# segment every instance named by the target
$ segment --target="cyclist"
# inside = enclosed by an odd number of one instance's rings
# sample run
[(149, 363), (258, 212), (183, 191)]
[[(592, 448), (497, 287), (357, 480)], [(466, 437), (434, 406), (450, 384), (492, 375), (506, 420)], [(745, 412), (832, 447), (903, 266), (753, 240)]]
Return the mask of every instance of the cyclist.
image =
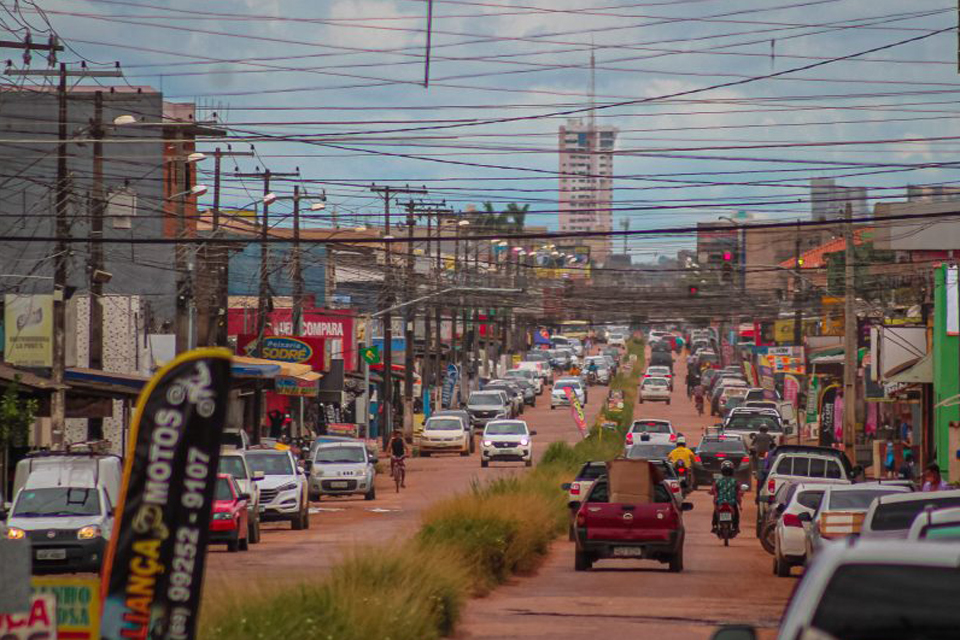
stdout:
[(405, 459), (407, 452), (406, 444), (400, 429), (395, 429), (389, 442), (388, 447), (391, 457), (391, 477), (393, 476), (396, 466), (399, 465), (401, 477), (401, 487), (405, 487)]

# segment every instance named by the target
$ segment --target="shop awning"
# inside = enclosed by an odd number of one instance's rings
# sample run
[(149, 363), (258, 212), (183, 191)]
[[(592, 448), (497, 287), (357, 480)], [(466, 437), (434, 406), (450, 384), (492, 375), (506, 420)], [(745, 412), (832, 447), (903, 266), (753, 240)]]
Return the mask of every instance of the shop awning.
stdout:
[(73, 389), (116, 397), (129, 396), (137, 396), (150, 379), (146, 376), (105, 371), (93, 369), (76, 367), (65, 369), (64, 379)]
[(809, 360), (811, 364), (835, 364), (844, 362), (844, 351), (843, 347), (832, 347), (817, 353), (809, 355)]
[(910, 363), (906, 363), (904, 368), (897, 373), (886, 377), (885, 383), (895, 383), (910, 384), (933, 383), (933, 360), (932, 353), (929, 353), (924, 356)]
[(293, 363), (243, 356), (234, 356), (232, 360), (232, 373), (236, 376), (263, 378), (274, 378), (278, 376), (298, 377), (313, 373), (311, 366), (306, 364)]

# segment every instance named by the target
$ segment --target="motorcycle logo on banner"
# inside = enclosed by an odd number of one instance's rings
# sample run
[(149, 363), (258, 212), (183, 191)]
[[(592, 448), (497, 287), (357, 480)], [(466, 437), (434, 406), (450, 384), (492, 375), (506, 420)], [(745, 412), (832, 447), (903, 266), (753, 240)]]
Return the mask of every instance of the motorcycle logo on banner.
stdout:
[(232, 354), (224, 349), (200, 349), (183, 354), (159, 371), (140, 394), (130, 431), (130, 443), (114, 528), (104, 565), (101, 639), (112, 640), (135, 638), (165, 640), (195, 638), (208, 534), (217, 475), (221, 436), (226, 416)]
[(581, 434), (582, 437), (586, 437), (586, 423), (583, 409), (575, 392), (569, 387), (563, 387), (564, 392), (570, 404), (572, 415), (576, 425)]

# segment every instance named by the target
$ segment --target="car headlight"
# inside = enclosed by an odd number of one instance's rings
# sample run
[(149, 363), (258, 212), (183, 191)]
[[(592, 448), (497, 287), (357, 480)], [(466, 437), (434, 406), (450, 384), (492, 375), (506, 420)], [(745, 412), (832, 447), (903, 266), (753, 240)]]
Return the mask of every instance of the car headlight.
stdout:
[(77, 538), (81, 540), (88, 540), (97, 538), (101, 536), (101, 528), (96, 525), (89, 525), (78, 530)]
[(520, 443), (521, 446), (525, 446), (529, 445), (529, 439), (527, 438), (521, 438)]
[(25, 531), (21, 529), (14, 527), (9, 527), (7, 531), (7, 538), (13, 540), (23, 539), (26, 535)]
[(228, 520), (232, 518), (232, 514), (229, 512), (217, 512), (213, 514), (213, 520)]
[(493, 442), (490, 440), (484, 440), (482, 445), (488, 447), (493, 446)]
[(297, 484), (292, 482), (283, 485), (277, 488), (277, 492), (282, 492), (297, 489)]

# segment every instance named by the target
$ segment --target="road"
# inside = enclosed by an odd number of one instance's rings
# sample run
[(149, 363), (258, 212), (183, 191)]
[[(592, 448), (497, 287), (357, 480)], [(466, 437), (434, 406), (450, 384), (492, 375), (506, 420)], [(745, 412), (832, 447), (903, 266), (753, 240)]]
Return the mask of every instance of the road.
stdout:
[[(310, 529), (292, 532), (288, 523), (264, 523), (262, 542), (251, 546), (248, 552), (228, 553), (222, 545), (214, 545), (209, 552), (205, 582), (205, 597), (218, 599), (252, 579), (272, 589), (284, 582), (296, 582), (322, 574), (353, 548), (364, 545), (385, 543), (414, 533), (419, 525), (421, 512), (437, 501), (468, 489), (472, 481), (523, 472), (525, 468), (521, 463), (493, 463), (486, 469), (480, 469), (479, 452), (468, 458), (453, 454), (410, 459), (407, 464), (406, 487), (398, 495), (386, 473), (376, 477), (377, 500), (367, 502), (362, 497), (328, 498), (311, 504)], [(562, 408), (551, 411), (549, 405), (549, 388), (545, 388), (535, 408), (527, 407), (522, 417), (538, 434), (534, 439), (535, 457), (539, 458), (551, 442), (561, 440), (573, 442), (579, 437), (569, 410)], [(607, 393), (606, 387), (599, 386), (590, 388), (585, 412), (589, 423), (594, 420)]]
[[(741, 535), (727, 548), (710, 532), (711, 506), (708, 492), (702, 488), (688, 498), (696, 507), (686, 514), (685, 572), (678, 574), (667, 573), (666, 566), (652, 561), (599, 561), (591, 572), (574, 573), (573, 542), (556, 541), (550, 555), (536, 575), (518, 579), (483, 599), (469, 602), (455, 638), (462, 640), (481, 640), (497, 638), (552, 639), (593, 637), (668, 640), (707, 639), (718, 624), (740, 622), (753, 624), (763, 629), (762, 637), (771, 638), (797, 578), (776, 578), (772, 573), (772, 557), (763, 551), (753, 533), (754, 507), (748, 494)], [(705, 427), (716, 422), (708, 416), (699, 417), (679, 383), (673, 392), (670, 405), (645, 403), (636, 407), (635, 418), (669, 418), (694, 447)]]

